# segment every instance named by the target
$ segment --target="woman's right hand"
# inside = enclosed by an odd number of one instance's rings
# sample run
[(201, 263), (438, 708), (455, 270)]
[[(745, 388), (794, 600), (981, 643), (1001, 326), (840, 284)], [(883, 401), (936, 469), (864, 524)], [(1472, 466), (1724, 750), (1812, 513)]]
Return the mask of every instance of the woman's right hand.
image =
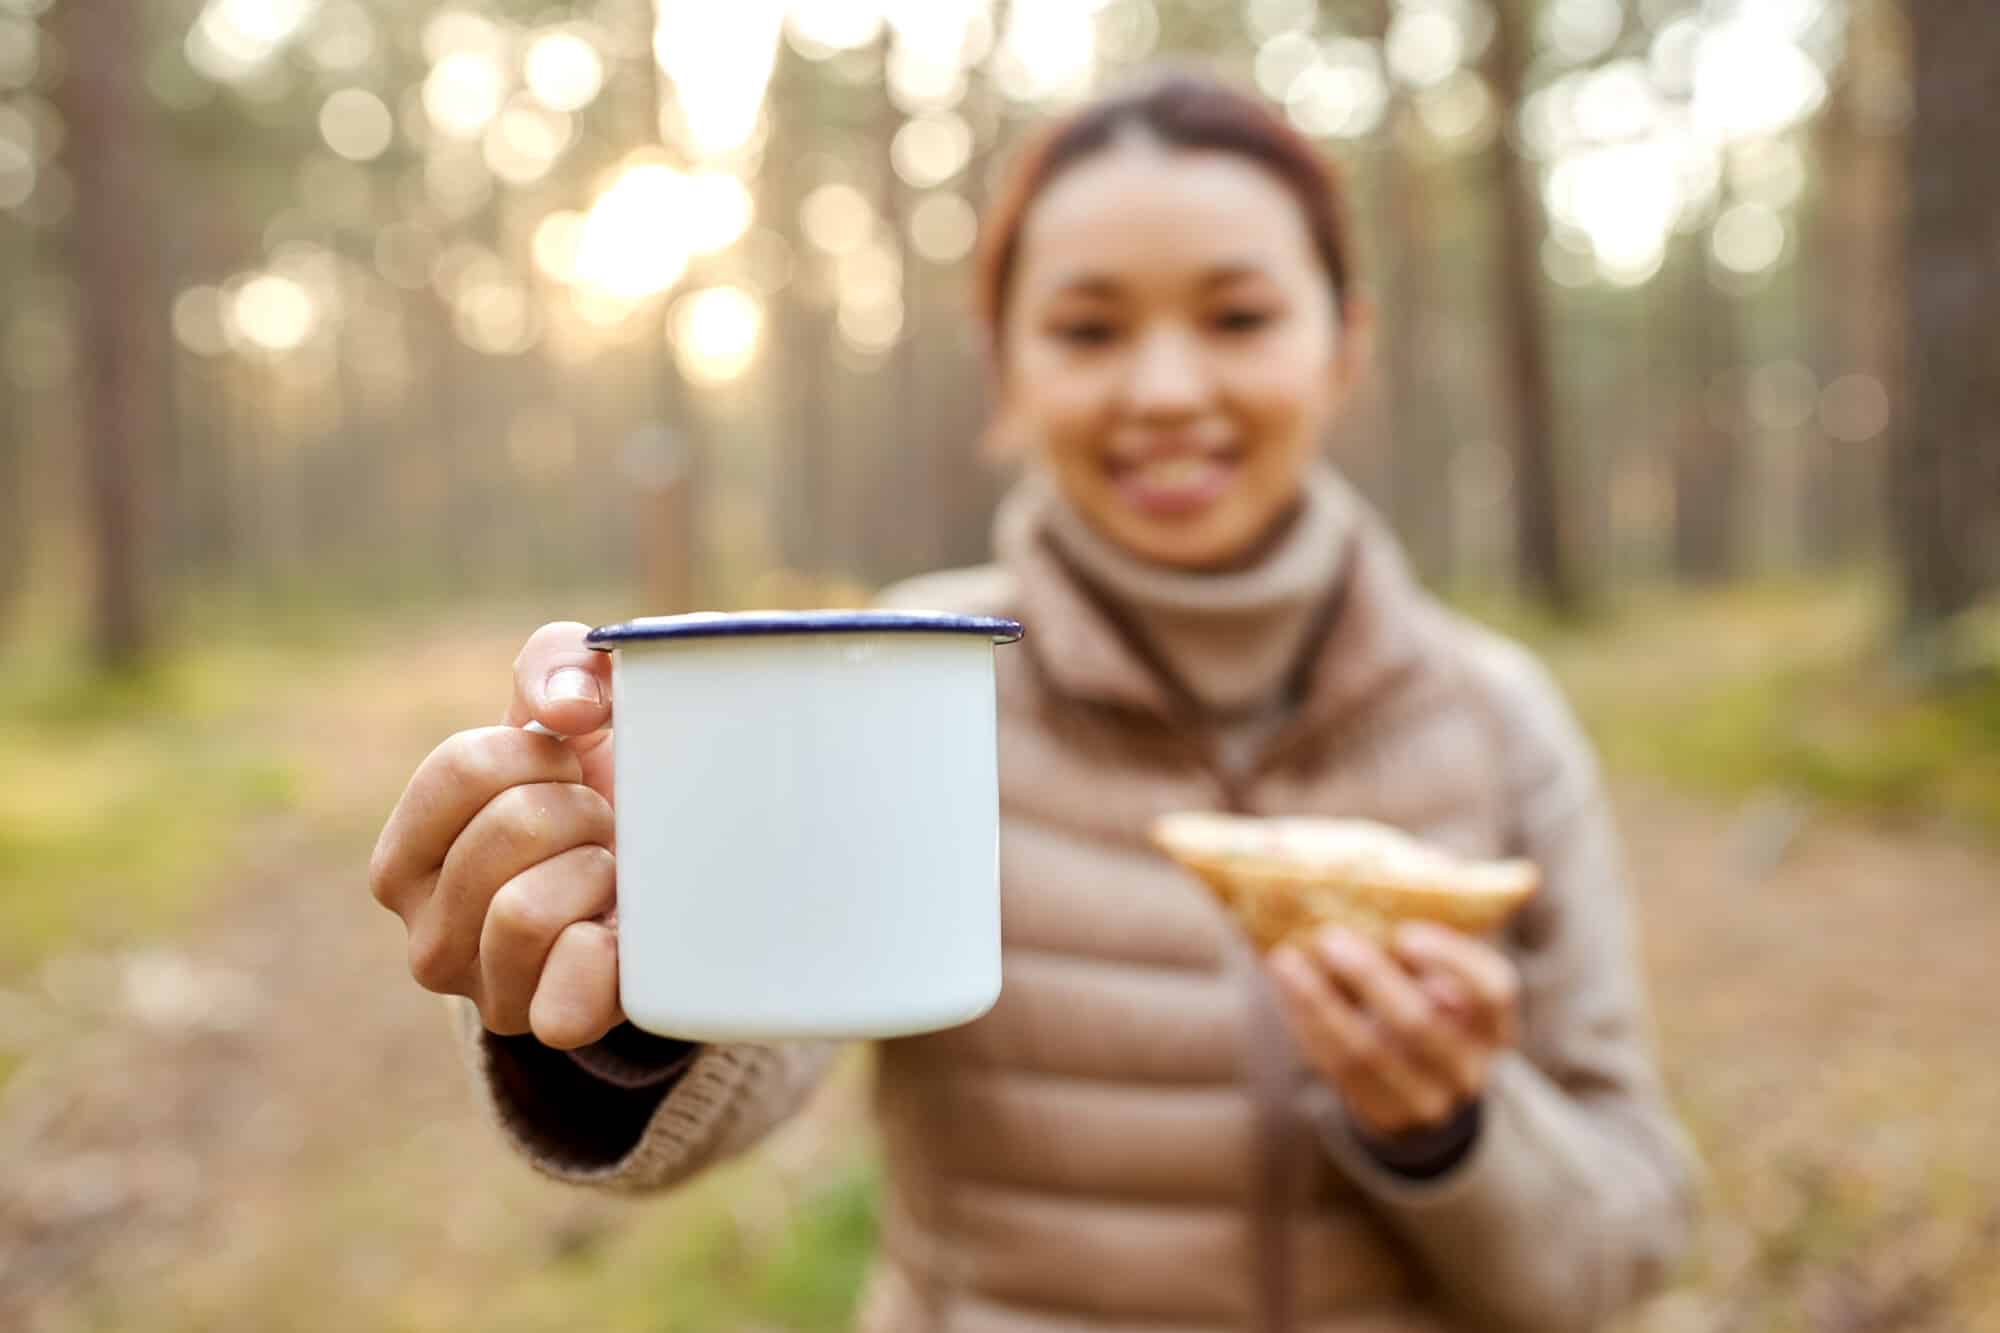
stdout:
[[(514, 663), (513, 695), (503, 725), (460, 732), (443, 741), (420, 765), (386, 824), (370, 862), (373, 897), (403, 920), (408, 932), (410, 972), (426, 990), (471, 998), (488, 1030), (505, 1036), (531, 1032), (547, 1046), (569, 1049), (595, 1042), (621, 1021), (617, 974), (610, 666), (608, 655), (587, 649), (581, 623), (558, 621), (535, 631)], [(531, 720), (568, 739), (558, 739), (522, 729)]]

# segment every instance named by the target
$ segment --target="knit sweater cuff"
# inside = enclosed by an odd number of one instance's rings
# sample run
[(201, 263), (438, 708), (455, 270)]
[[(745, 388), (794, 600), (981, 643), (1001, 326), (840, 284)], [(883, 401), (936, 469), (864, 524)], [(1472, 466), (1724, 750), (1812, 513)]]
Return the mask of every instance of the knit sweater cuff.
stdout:
[(1445, 1175), (1468, 1155), (1480, 1131), (1483, 1101), (1476, 1098), (1463, 1106), (1440, 1126), (1388, 1138), (1378, 1138), (1354, 1126), (1352, 1131), (1355, 1141), (1376, 1163), (1392, 1173), (1409, 1180), (1429, 1180)]
[(580, 1068), (602, 1082), (628, 1090), (669, 1087), (688, 1069), (701, 1048), (698, 1044), (650, 1034), (623, 1022), (596, 1043), (569, 1051), (568, 1056)]

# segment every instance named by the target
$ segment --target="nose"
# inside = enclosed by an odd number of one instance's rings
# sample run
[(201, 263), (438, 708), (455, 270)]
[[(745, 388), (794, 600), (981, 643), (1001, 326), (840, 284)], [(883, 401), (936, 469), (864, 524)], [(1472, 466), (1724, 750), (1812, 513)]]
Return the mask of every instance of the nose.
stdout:
[(1209, 373), (1194, 336), (1178, 328), (1162, 328), (1149, 331), (1138, 343), (1126, 388), (1127, 408), (1135, 416), (1147, 419), (1173, 419), (1195, 414), (1205, 407), (1212, 392)]

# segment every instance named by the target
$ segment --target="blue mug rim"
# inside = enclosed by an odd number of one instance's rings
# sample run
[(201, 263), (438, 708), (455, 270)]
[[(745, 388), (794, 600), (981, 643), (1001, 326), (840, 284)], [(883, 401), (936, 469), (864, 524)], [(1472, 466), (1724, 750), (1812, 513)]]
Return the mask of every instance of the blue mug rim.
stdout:
[(851, 610), (822, 611), (703, 612), (642, 618), (595, 627), (584, 636), (588, 647), (606, 652), (627, 644), (646, 641), (848, 633), (958, 634), (984, 636), (997, 645), (1018, 641), (1024, 634), (1022, 625), (1013, 619), (926, 611)]

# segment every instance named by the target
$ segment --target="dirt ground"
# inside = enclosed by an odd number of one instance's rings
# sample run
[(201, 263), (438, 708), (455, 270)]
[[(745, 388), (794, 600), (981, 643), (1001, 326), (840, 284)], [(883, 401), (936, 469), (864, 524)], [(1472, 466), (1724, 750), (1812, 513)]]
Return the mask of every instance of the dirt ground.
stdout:
[[(0, 1091), (0, 1328), (32, 1333), (312, 1330), (587, 1329), (612, 1326), (573, 1304), (580, 1286), (549, 1281), (579, 1254), (622, 1254), (617, 1241), (680, 1202), (623, 1202), (548, 1185), (509, 1157), (475, 1114), (439, 1008), (403, 971), (401, 925), (369, 900), (362, 871), (375, 828), (411, 767), (445, 731), (498, 718), (513, 640), (477, 627), (305, 680), (265, 722), (314, 782), (296, 808), (247, 828), (221, 864), (211, 905), (172, 939), (94, 941), (0, 987), (0, 1044), (28, 1054)], [(1684, 1282), (1631, 1323), (1647, 1333), (2000, 1329), (2000, 1062), (1993, 1033), (1995, 949), (2000, 942), (2000, 855), (1941, 835), (1837, 821), (1773, 801), (1730, 810), (1621, 778), (1616, 797), (1642, 900), (1644, 943), (1668, 1076), (1712, 1171), (1708, 1212)], [(858, 1150), (851, 1079), (707, 1206), (753, 1247), (781, 1231), (789, 1201)]]

